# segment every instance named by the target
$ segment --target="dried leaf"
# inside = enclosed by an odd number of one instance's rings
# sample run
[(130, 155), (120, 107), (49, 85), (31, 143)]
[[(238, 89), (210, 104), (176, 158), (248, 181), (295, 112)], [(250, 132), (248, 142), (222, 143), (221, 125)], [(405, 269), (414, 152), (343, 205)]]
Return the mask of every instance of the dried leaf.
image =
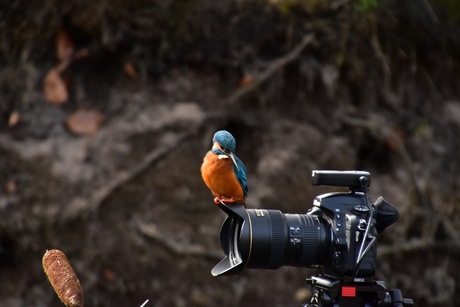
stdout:
[(250, 74), (248, 74), (244, 76), (243, 77), (239, 82), (238, 87), (240, 88), (248, 86), (254, 82), (254, 76)]
[(92, 135), (98, 132), (101, 124), (106, 116), (95, 110), (91, 110), (81, 109), (75, 112), (68, 117), (66, 121), (67, 127), (74, 133), (80, 135)]
[(128, 61), (124, 63), (124, 71), (126, 75), (130, 78), (134, 80), (138, 78), (138, 74), (136, 69), (132, 62)]
[(76, 59), (80, 59), (84, 58), (89, 57), (90, 53), (89, 49), (88, 48), (84, 48), (79, 50), (75, 53), (74, 58)]
[(390, 133), (385, 140), (385, 142), (390, 149), (395, 150), (399, 149), (401, 146), (401, 144), (404, 144), (404, 138), (405, 140), (404, 134), (402, 131), (396, 128), (392, 128)]
[(63, 30), (60, 30), (58, 34), (56, 40), (56, 48), (57, 56), (60, 61), (61, 62), (65, 62), (69, 60), (72, 55), (74, 51), (74, 44), (67, 31)]
[(17, 188), (15, 181), (11, 180), (9, 181), (8, 181), (5, 187), (6, 193), (9, 194), (14, 194), (16, 192)]
[(9, 117), (8, 124), (9, 127), (13, 127), (17, 125), (18, 124), (20, 120), (20, 116), (19, 112), (15, 111), (13, 111), (10, 115)]
[(68, 100), (68, 93), (66, 85), (60, 75), (60, 68), (52, 68), (48, 73), (45, 78), (44, 83), (44, 93), (47, 100), (52, 104), (56, 105), (60, 105), (64, 103)]
[(107, 267), (105, 267), (102, 273), (105, 280), (106, 281), (113, 284), (114, 283), (116, 282), (117, 278), (116, 274), (115, 273), (111, 268)]

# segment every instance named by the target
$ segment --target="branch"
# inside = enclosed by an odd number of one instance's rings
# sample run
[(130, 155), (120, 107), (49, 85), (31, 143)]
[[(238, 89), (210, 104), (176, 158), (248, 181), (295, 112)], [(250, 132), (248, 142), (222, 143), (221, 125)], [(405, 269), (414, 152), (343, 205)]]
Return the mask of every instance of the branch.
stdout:
[(180, 134), (174, 141), (154, 149), (150, 152), (138, 163), (131, 169), (119, 172), (106, 184), (98, 188), (90, 195), (88, 199), (77, 198), (72, 201), (67, 210), (63, 212), (62, 220), (72, 219), (81, 215), (95, 210), (115, 191), (122, 186), (138, 177), (153, 164), (156, 163), (166, 156), (175, 149), (189, 137), (194, 134), (194, 129)]
[(429, 208), (429, 205), (424, 196), (423, 193), (418, 185), (415, 172), (412, 161), (410, 155), (400, 137), (392, 130), (388, 128), (384, 125), (379, 123), (354, 117), (346, 116), (339, 116), (344, 123), (352, 126), (365, 128), (369, 130), (380, 138), (390, 140), (395, 146), (397, 150), (401, 156), (410, 178), (411, 184), (413, 188), (417, 195), (418, 200), (422, 203), (425, 209)]
[[(425, 218), (425, 233), (433, 238), (436, 229), (439, 223), (442, 223), (453, 240), (459, 240), (459, 235), (451, 221), (441, 216), (439, 212), (435, 211), (430, 204), (428, 198), (419, 186), (417, 178), (409, 152), (399, 136), (392, 130), (377, 122), (374, 122), (358, 118), (345, 116), (339, 116), (342, 120), (345, 123), (353, 126), (366, 128), (382, 139), (388, 139), (392, 141), (403, 160), (410, 178), (410, 182), (417, 198), (417, 202), (412, 202), (412, 204), (420, 203), (424, 209), (420, 212)], [(418, 215), (409, 214), (414, 219), (419, 219)], [(415, 220), (414, 223), (420, 223), (420, 220)], [(409, 206), (406, 210), (410, 210)]]
[(232, 104), (236, 103), (239, 99), (256, 89), (276, 72), (288, 64), (292, 62), (298, 58), (300, 54), (305, 48), (307, 46), (314, 42), (314, 36), (311, 34), (309, 34), (304, 36), (300, 44), (294, 48), (291, 52), (271, 62), (268, 66), (266, 70), (255, 76), (254, 80), (248, 85), (240, 88), (233, 92), (227, 100), (227, 104)]

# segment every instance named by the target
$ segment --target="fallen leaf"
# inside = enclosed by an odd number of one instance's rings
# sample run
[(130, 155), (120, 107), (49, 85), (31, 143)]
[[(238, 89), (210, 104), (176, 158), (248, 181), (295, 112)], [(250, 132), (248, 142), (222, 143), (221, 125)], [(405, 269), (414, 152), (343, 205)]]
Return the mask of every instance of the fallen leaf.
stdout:
[(47, 100), (52, 104), (56, 105), (60, 105), (64, 103), (68, 100), (68, 93), (66, 85), (60, 75), (60, 68), (52, 68), (48, 73), (45, 78), (44, 83), (44, 93)]
[(82, 49), (77, 51), (74, 56), (75, 59), (80, 59), (84, 58), (89, 57), (90, 53), (89, 49), (88, 48), (84, 48)]
[(124, 63), (124, 71), (126, 75), (130, 78), (134, 80), (137, 79), (138, 75), (137, 71), (135, 67), (132, 63), (133, 62), (128, 61)]
[(58, 34), (56, 40), (56, 51), (58, 59), (62, 62), (64, 62), (68, 61), (74, 52), (74, 44), (70, 36), (67, 31), (63, 30), (60, 30)]
[(396, 128), (392, 128), (390, 133), (385, 140), (386, 145), (392, 150), (397, 150), (404, 142), (404, 135), (402, 131)]
[(105, 267), (102, 272), (104, 280), (112, 284), (116, 282), (117, 278), (116, 274), (115, 273), (111, 268), (107, 267)]
[(9, 180), (11, 181), (8, 181), (5, 187), (5, 189), (7, 193), (7, 194), (11, 194), (15, 193), (17, 188), (16, 184), (13, 180)]
[(69, 130), (76, 134), (81, 135), (93, 135), (98, 132), (102, 123), (105, 118), (105, 116), (99, 112), (95, 110), (80, 109), (75, 112), (68, 117), (66, 121), (67, 126)]
[(13, 111), (10, 115), (9, 117), (8, 124), (9, 127), (13, 127), (17, 125), (18, 124), (20, 120), (20, 116), (19, 112), (15, 111)]
[(254, 82), (254, 76), (250, 74), (248, 74), (244, 76), (243, 77), (239, 82), (238, 87), (240, 87), (240, 88), (248, 86)]

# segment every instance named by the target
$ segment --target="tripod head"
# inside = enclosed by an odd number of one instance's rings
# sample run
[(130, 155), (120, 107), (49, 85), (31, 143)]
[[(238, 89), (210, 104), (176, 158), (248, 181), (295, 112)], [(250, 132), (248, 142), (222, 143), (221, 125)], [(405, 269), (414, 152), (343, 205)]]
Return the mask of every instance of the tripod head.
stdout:
[(303, 307), (350, 307), (393, 306), (398, 307), (409, 306), (413, 306), (412, 299), (403, 298), (400, 289), (387, 290), (384, 281), (380, 281), (370, 278), (364, 279), (360, 278), (356, 279), (339, 279), (329, 276), (318, 275), (307, 279), (307, 283), (311, 285), (312, 289), (312, 295), (309, 304), (304, 304)]

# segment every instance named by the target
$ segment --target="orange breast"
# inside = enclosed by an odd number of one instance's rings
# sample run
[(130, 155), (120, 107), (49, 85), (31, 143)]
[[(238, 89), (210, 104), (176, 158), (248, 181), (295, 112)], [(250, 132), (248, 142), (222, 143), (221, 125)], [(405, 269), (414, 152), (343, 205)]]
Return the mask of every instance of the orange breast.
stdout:
[(229, 158), (221, 158), (210, 151), (205, 156), (201, 169), (202, 178), (214, 196), (229, 198), (233, 198), (237, 202), (244, 204), (244, 195), (243, 190), (232, 167), (232, 160)]

